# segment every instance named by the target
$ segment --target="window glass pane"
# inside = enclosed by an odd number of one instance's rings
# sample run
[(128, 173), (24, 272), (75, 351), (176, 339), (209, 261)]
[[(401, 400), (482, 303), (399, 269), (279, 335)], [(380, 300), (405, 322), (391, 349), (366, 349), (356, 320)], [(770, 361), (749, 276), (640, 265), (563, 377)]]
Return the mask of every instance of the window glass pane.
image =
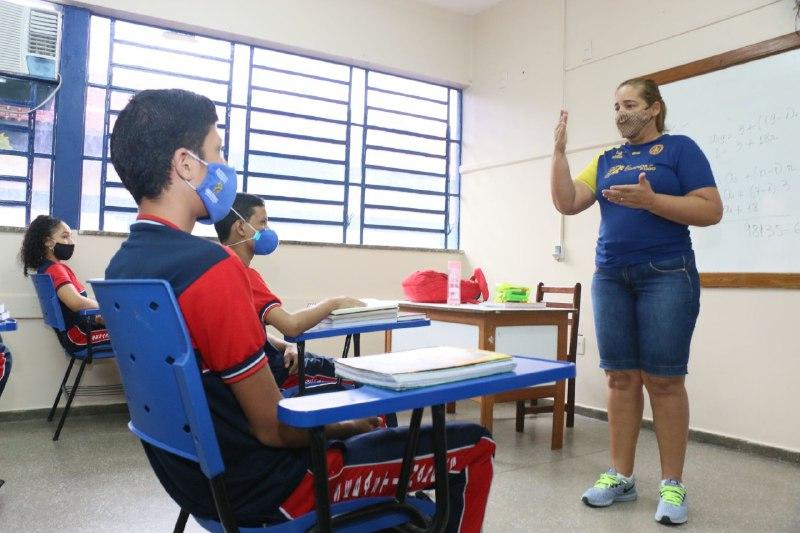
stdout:
[[(343, 201), (343, 188), (339, 185), (335, 185), (319, 183), (268, 178), (250, 177), (248, 180), (248, 192), (253, 194), (323, 200), (338, 201)], [(270, 208), (272, 200), (268, 200), (267, 205), (268, 215), (273, 216)], [(336, 208), (341, 211), (341, 207)]]
[(348, 102), (348, 85), (330, 81), (320, 80), (301, 75), (290, 74), (257, 68), (254, 68), (252, 74), (252, 86), (260, 87), (283, 91), (311, 95)]
[(153, 46), (205, 55), (226, 59), (230, 58), (230, 44), (226, 41), (207, 38), (180, 32), (120, 21), (115, 21), (114, 30), (114, 40), (125, 40)]
[(227, 84), (194, 80), (191, 79), (129, 69), (124, 67), (113, 67), (112, 72), (112, 81), (115, 86), (136, 90), (154, 89), (177, 88), (192, 91), (204, 95), (216, 102), (227, 101)]
[(343, 226), (337, 225), (306, 224), (298, 223), (277, 221), (275, 222), (270, 222), (270, 226), (280, 235), (281, 240), (286, 241), (320, 242), (333, 243), (342, 243)]
[(86, 100), (84, 136), (84, 156), (101, 157), (103, 148), (104, 125), (105, 109), (105, 90), (91, 87), (87, 88)]
[(35, 139), (34, 152), (40, 154), (52, 154), (53, 144), (53, 139), (55, 116), (55, 99), (53, 99), (41, 109), (35, 113)]
[(461, 99), (461, 92), (451, 88), (450, 93), (450, 112), (449, 117), (450, 137), (455, 140), (460, 140), (461, 128), (461, 119), (460, 115)]
[(92, 15), (90, 25), (89, 61), (88, 64), (88, 81), (92, 83), (102, 84), (104, 85), (108, 83), (108, 63), (110, 32), (110, 19), (93, 16)]
[(365, 228), (363, 233), (364, 237), (363, 244), (368, 245), (378, 245), (402, 247), (414, 247), (439, 249), (444, 248), (444, 235), (439, 233), (405, 231), (399, 230), (389, 230)]
[(232, 103), (238, 105), (244, 106), (247, 104), (249, 72), (250, 68), (249, 64), (250, 58), (250, 47), (243, 45), (235, 44), (234, 61), (232, 99)]
[(354, 124), (363, 124), (365, 117), (365, 72), (363, 69), (353, 68), (351, 87), (351, 119)]
[(107, 163), (106, 168), (106, 182), (117, 183), (121, 183), (121, 180), (118, 175), (112, 163)]
[(135, 221), (136, 213), (119, 212), (111, 211), (105, 211), (104, 216), (104, 226), (102, 230), (112, 232), (129, 232), (129, 226)]
[(88, 160), (84, 160), (83, 165), (82, 181), (81, 204), (81, 214), (80, 225), (81, 229), (90, 230), (99, 230), (99, 209), (100, 183), (101, 163), (98, 161)]
[(285, 53), (258, 48), (254, 49), (254, 64), (261, 65), (288, 71), (309, 74), (326, 78), (344, 81), (348, 81), (349, 77), (349, 67), (347, 66)]
[(346, 137), (347, 128), (346, 124), (342, 124), (302, 118), (285, 116), (272, 113), (254, 112), (251, 115), (250, 125), (252, 129), (256, 129), (281, 132), (286, 133), (318, 137), (344, 141)]
[(406, 116), (391, 112), (369, 109), (367, 113), (368, 124), (386, 128), (436, 136), (444, 138), (446, 134), (446, 123), (432, 120)]
[(372, 165), (437, 174), (443, 174), (446, 172), (445, 159), (441, 159), (407, 154), (369, 148), (366, 154), (366, 164)]
[(372, 225), (397, 226), (406, 227), (437, 229), (443, 229), (444, 225), (443, 215), (384, 209), (370, 209), (368, 206), (365, 210), (365, 223)]
[(450, 196), (448, 200), (449, 202), (449, 214), (448, 228), (449, 232), (447, 236), (447, 249), (458, 249), (459, 245), (459, 236), (460, 230), (459, 225), (460, 218), (459, 214), (460, 210), (460, 202), (458, 197)]
[[(0, 122), (0, 150), (7, 150), (27, 153), (29, 138), (29, 131), (27, 125), (4, 125)], [(0, 173), (5, 173), (5, 170), (0, 170)]]
[(382, 146), (428, 153), (435, 155), (445, 156), (447, 144), (445, 140), (435, 140), (409, 135), (386, 132), (385, 131), (369, 129), (367, 135), (367, 144), (374, 146)]
[(448, 89), (446, 87), (385, 74), (374, 72), (369, 72), (369, 86), (372, 87), (433, 99), (446, 102)]
[(350, 156), (349, 179), (351, 183), (362, 183), (362, 163), (363, 127), (354, 126), (351, 128), (350, 147)]
[(346, 243), (351, 244), (360, 244), (361, 215), (360, 211), (361, 207), (361, 198), (362, 190), (360, 186), (350, 186), (348, 189), (348, 225), (346, 235)]
[(26, 209), (22, 206), (18, 207), (10, 206), (0, 206), (0, 226), (22, 227), (26, 226), (25, 216), (26, 214)]
[(23, 182), (12, 181), (0, 179), (0, 200), (7, 201), (13, 201), (26, 202), (27, 183)]
[(415, 98), (384, 93), (377, 91), (369, 90), (367, 98), (370, 107), (376, 107), (404, 112), (439, 119), (447, 119), (447, 106), (444, 104), (421, 100)]
[(136, 205), (130, 193), (124, 188), (118, 187), (107, 186), (105, 190), (105, 205), (108, 207), (123, 207), (136, 208)]
[[(342, 206), (332, 205), (326, 205), (298, 202), (293, 202), (278, 200), (266, 200), (268, 216), (272, 218), (295, 219), (309, 221), (318, 221), (341, 222), (343, 217), (343, 210)], [(339, 238), (341, 241), (341, 233)]]
[(0, 154), (0, 169), (2, 169), (2, 174), (5, 175), (27, 177), (28, 158), (24, 156), (11, 155), (7, 154)]
[(451, 151), (450, 156), (449, 183), (449, 193), (454, 194), (460, 194), (460, 173), (459, 169), (460, 163), (460, 145), (457, 143), (451, 143), (450, 147)]
[(249, 158), (249, 172), (255, 172), (318, 179), (343, 181), (344, 177), (344, 165), (300, 160), (270, 156), (252, 155)]
[(115, 43), (113, 50), (114, 64), (135, 66), (187, 75), (213, 79), (227, 82), (230, 74), (230, 64), (228, 60), (220, 60), (198, 57), (182, 53), (171, 52), (134, 45)]
[(255, 150), (276, 153), (334, 160), (343, 162), (345, 158), (345, 146), (341, 144), (337, 144), (284, 137), (276, 135), (269, 135), (250, 133), (250, 150)]
[(336, 120), (346, 121), (347, 117), (347, 105), (321, 101), (303, 97), (275, 93), (253, 89), (252, 92), (252, 106), (258, 108), (269, 110), (273, 110), (308, 116), (326, 118)]
[(238, 108), (231, 108), (231, 120), (229, 132), (228, 159), (228, 164), (239, 170), (244, 169), (245, 135), (246, 137), (246, 110)]
[(366, 169), (366, 183), (370, 185), (382, 185), (445, 193), (446, 178), (436, 176), (427, 176), (404, 173), (400, 171), (392, 171), (377, 169)]
[(50, 206), (51, 176), (51, 170), (52, 164), (50, 159), (46, 158), (34, 158), (32, 189), (31, 206), (31, 218), (34, 218), (40, 214), (48, 214)]
[(436, 210), (444, 210), (445, 200), (443, 196), (402, 192), (396, 191), (366, 188), (365, 197), (365, 203), (369, 204), (386, 205), (392, 205), (402, 207), (416, 208)]

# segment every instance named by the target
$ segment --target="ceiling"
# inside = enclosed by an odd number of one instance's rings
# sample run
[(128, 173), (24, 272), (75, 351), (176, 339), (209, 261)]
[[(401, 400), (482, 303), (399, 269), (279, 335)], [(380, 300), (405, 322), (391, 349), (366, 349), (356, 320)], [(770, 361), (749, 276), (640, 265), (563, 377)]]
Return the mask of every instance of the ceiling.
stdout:
[(503, 0), (417, 0), (446, 10), (471, 15), (473, 15), (485, 10), (501, 2)]

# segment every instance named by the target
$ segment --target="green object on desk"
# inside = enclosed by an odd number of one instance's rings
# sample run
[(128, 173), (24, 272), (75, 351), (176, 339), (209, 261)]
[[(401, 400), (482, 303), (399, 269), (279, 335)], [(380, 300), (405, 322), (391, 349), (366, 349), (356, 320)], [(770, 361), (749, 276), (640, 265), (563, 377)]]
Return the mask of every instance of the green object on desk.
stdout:
[(528, 287), (511, 285), (506, 283), (496, 285), (495, 297), (495, 301), (499, 303), (513, 302), (518, 303), (528, 303), (531, 289)]

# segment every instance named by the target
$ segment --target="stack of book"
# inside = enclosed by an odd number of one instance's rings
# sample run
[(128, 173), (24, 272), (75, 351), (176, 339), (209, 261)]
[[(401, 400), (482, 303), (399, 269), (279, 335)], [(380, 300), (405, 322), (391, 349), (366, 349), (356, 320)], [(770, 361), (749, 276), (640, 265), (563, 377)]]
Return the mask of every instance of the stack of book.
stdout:
[(320, 326), (324, 327), (343, 326), (353, 326), (366, 325), (381, 322), (390, 322), (398, 320), (398, 306), (396, 302), (369, 302), (365, 307), (344, 308), (335, 310), (327, 317), (321, 321)]
[(334, 360), (337, 376), (360, 383), (397, 390), (429, 386), (512, 371), (516, 365), (511, 356), (494, 352), (451, 347), (433, 347), (368, 356)]

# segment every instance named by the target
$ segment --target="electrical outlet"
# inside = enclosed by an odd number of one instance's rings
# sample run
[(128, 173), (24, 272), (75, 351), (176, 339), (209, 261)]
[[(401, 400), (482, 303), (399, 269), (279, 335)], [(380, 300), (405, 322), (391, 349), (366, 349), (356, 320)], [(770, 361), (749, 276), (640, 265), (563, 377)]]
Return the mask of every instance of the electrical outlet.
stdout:
[(579, 334), (577, 340), (577, 355), (584, 355), (585, 353), (585, 338), (583, 334)]

